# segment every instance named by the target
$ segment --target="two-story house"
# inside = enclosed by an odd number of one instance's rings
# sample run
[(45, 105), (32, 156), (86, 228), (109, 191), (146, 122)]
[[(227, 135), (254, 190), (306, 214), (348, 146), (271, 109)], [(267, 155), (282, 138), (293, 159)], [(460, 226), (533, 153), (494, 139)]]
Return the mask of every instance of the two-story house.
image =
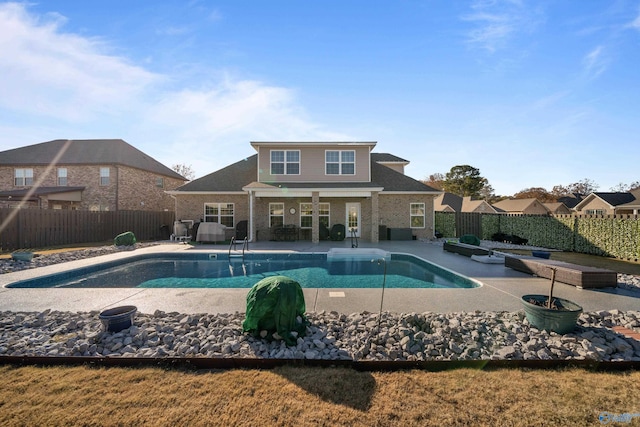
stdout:
[(240, 221), (247, 221), (247, 233), (250, 240), (268, 240), (274, 227), (290, 225), (297, 229), (299, 238), (316, 242), (325, 237), (322, 231), (338, 224), (344, 225), (347, 234), (375, 242), (387, 237), (379, 234), (386, 229), (407, 229), (414, 238), (432, 238), (434, 234), (434, 199), (440, 192), (404, 174), (404, 166), (409, 162), (391, 154), (371, 153), (377, 142), (251, 142), (256, 154), (166, 193), (176, 198), (176, 218), (185, 220), (217, 222), (233, 229)]
[(175, 209), (174, 201), (165, 191), (174, 189), (184, 184), (187, 179), (119, 138), (103, 140), (56, 140), (0, 152), (0, 207), (32, 207), (46, 209), (65, 209), (107, 211), (130, 210), (163, 211)]

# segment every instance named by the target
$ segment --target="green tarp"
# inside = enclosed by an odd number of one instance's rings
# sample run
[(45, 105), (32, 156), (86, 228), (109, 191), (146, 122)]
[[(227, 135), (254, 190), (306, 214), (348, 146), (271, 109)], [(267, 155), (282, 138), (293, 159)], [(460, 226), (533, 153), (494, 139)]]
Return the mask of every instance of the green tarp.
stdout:
[(476, 236), (471, 234), (467, 234), (460, 237), (459, 240), (460, 243), (470, 244), (472, 245), (479, 246), (481, 243), (480, 239)]
[(305, 335), (308, 322), (304, 316), (306, 310), (303, 292), (299, 283), (286, 276), (272, 276), (261, 280), (252, 287), (247, 296), (246, 318), (243, 323), (243, 331), (251, 333), (255, 336), (260, 336), (261, 331), (266, 330), (270, 338), (275, 331), (289, 345), (295, 345), (298, 339), (290, 333), (294, 331), (301, 337)]

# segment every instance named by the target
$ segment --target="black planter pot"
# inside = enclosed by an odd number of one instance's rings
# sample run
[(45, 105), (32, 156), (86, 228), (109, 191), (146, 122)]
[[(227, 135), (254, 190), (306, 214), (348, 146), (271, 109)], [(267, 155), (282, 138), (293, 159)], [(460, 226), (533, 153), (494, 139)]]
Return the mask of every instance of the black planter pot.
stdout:
[(101, 312), (99, 317), (108, 332), (118, 332), (131, 326), (137, 310), (137, 306), (122, 306), (106, 310)]
[[(526, 295), (522, 296), (522, 302), (526, 317), (531, 324), (540, 330), (553, 331), (559, 334), (565, 334), (571, 332), (575, 328), (578, 318), (583, 311), (582, 307), (568, 300), (554, 297), (553, 299), (559, 307), (559, 309), (550, 309), (546, 307), (548, 295)], [(529, 301), (534, 301), (539, 304), (534, 304)]]

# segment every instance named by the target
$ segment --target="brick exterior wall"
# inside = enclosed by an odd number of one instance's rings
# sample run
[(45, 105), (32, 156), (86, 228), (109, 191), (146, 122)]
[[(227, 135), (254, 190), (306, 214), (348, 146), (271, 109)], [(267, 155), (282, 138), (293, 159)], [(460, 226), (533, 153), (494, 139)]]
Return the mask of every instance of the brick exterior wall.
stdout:
[(412, 228), (412, 234), (420, 239), (429, 239), (434, 237), (434, 202), (435, 196), (431, 195), (410, 195), (388, 194), (380, 193), (379, 200), (380, 224), (387, 226), (389, 228), (410, 228), (410, 203), (425, 203), (425, 228)]
[[(378, 199), (379, 207), (379, 224), (385, 225), (389, 228), (410, 228), (410, 203), (425, 203), (425, 227), (412, 229), (413, 234), (419, 238), (433, 238), (434, 230), (434, 196), (426, 195), (388, 195), (380, 194)], [(234, 203), (234, 225), (239, 221), (249, 219), (249, 195), (178, 195), (176, 206), (176, 219), (199, 221), (204, 217), (204, 203)], [(284, 203), (284, 223), (300, 226), (300, 203), (312, 203), (312, 198), (286, 198), (282, 199), (262, 197), (255, 200), (254, 211), (254, 227), (257, 233), (257, 240), (263, 241), (268, 240), (271, 236), (269, 225), (269, 203)], [(372, 198), (320, 198), (320, 203), (330, 203), (330, 227), (336, 224), (342, 224), (346, 226), (346, 203), (361, 203), (361, 223), (360, 238), (370, 240), (374, 237), (371, 233), (377, 233), (377, 225), (372, 224)], [(311, 230), (301, 230), (300, 238), (306, 240), (311, 240)], [(290, 213), (291, 207), (296, 210), (295, 214)]]
[[(81, 202), (55, 201), (48, 201), (44, 196), (41, 204), (41, 208), (53, 208), (56, 204), (64, 209), (93, 210), (107, 210), (111, 211), (120, 210), (169, 211), (174, 210), (175, 206), (174, 201), (165, 191), (174, 189), (185, 183), (181, 180), (164, 176), (164, 188), (157, 187), (156, 180), (161, 175), (128, 167), (112, 165), (58, 165), (47, 172), (46, 166), (20, 166), (20, 168), (33, 169), (34, 175), (34, 183), (42, 179), (40, 186), (45, 187), (57, 187), (57, 176), (59, 168), (67, 168), (67, 186), (72, 187), (84, 186)], [(14, 167), (0, 167), (0, 190), (13, 190), (26, 188), (14, 186)], [(109, 185), (100, 186), (100, 167), (110, 167)], [(14, 206), (17, 202), (0, 202), (0, 207)], [(26, 207), (39, 207), (34, 202)]]

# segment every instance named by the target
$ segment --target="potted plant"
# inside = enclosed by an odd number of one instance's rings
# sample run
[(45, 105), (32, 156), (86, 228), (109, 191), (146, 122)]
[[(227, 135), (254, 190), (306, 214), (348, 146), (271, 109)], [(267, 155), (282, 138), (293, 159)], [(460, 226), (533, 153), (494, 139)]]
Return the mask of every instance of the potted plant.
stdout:
[(34, 253), (30, 251), (24, 250), (20, 250), (13, 252), (11, 255), (13, 260), (20, 261), (29, 262), (33, 259), (34, 255)]
[(571, 332), (576, 327), (577, 320), (583, 309), (580, 305), (565, 299), (553, 297), (553, 290), (555, 281), (556, 267), (550, 267), (552, 271), (549, 295), (531, 294), (522, 296), (522, 301), (526, 317), (531, 324), (537, 328), (542, 330), (553, 331), (559, 334), (565, 334)]

